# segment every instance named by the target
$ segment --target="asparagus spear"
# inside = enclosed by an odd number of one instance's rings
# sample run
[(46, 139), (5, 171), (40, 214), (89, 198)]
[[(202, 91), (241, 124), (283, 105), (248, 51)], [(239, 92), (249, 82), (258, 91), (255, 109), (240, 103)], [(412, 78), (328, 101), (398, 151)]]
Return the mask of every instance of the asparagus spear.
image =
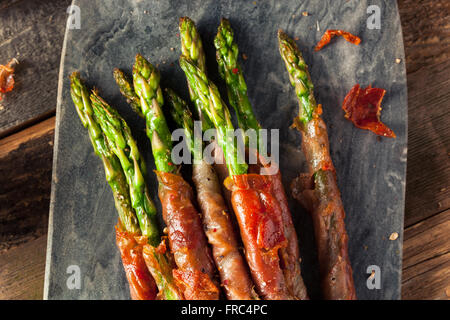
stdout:
[[(179, 21), (179, 26), (181, 42), (181, 50), (183, 55), (187, 57), (201, 70), (206, 73), (206, 69), (205, 56), (201, 39), (194, 22), (188, 17), (181, 17)], [(188, 81), (188, 85), (190, 97), (196, 108), (197, 113), (202, 123), (202, 130), (205, 131), (208, 129), (214, 128), (214, 126), (207, 116), (203, 112), (200, 104), (202, 103), (195, 91), (193, 91)]]
[(230, 175), (238, 175), (247, 173), (248, 167), (243, 156), (242, 150), (235, 145), (234, 136), (234, 129), (229, 111), (222, 99), (217, 88), (213, 83), (209, 81), (205, 73), (186, 57), (181, 56), (180, 61), (180, 65), (184, 72), (192, 88), (196, 93), (201, 101), (202, 110), (216, 127), (218, 138), (218, 143), (224, 153), (226, 162)]
[(216, 86), (209, 80), (204, 73), (187, 58), (183, 56), (180, 59), (180, 64), (193, 90), (195, 90), (202, 101), (202, 106), (205, 113), (214, 124), (218, 133), (218, 143), (224, 151), (230, 176), (224, 183), (231, 192), (231, 200), (235, 214), (237, 218), (248, 264), (254, 281), (260, 295), (266, 299), (291, 299), (295, 298), (289, 291), (285, 283), (285, 278), (280, 266), (279, 249), (286, 247), (287, 243), (284, 234), (281, 209), (275, 197), (271, 193), (267, 177), (256, 174), (246, 174), (248, 167), (243, 161), (241, 154), (234, 144), (234, 140), (230, 134), (233, 129), (228, 109), (222, 100)]
[(243, 130), (255, 129), (259, 139), (259, 130), (261, 127), (255, 116), (247, 94), (247, 87), (241, 67), (237, 60), (239, 51), (237, 45), (234, 41), (234, 34), (229, 21), (226, 19), (222, 19), (216, 36), (214, 42), (216, 49), (216, 57), (219, 67), (219, 72), (221, 76), (226, 82), (229, 101), (237, 114), (238, 124)]
[(161, 89), (159, 85), (160, 77), (159, 71), (144, 58), (140, 54), (136, 55), (135, 64), (133, 67), (133, 85), (136, 93), (139, 97), (140, 101), (140, 109), (146, 120), (146, 125), (147, 135), (151, 141), (153, 154), (157, 170), (165, 172), (176, 172), (177, 168), (171, 162), (171, 151), (172, 147), (171, 134), (166, 122), (165, 117), (161, 109), (164, 101)]
[(127, 100), (133, 111), (138, 114), (141, 118), (146, 118), (141, 111), (140, 103), (140, 99), (135, 92), (132, 83), (127, 77), (124, 72), (117, 68), (115, 68), (113, 72), (113, 76), (115, 80), (119, 87), (121, 93)]
[(165, 92), (165, 97), (168, 102), (170, 106), (170, 113), (172, 117), (178, 126), (184, 129), (187, 145), (191, 153), (194, 153), (196, 149), (195, 147), (194, 132), (194, 121), (190, 110), (185, 101), (178, 96), (172, 89), (166, 87)]
[(351, 267), (348, 255), (348, 236), (346, 232), (344, 220), (345, 214), (336, 180), (335, 168), (330, 157), (328, 137), (326, 126), (321, 116), (322, 111), (321, 106), (317, 104), (314, 97), (312, 81), (305, 61), (295, 42), (279, 29), (278, 36), (280, 53), (289, 74), (290, 83), (294, 86), (299, 104), (299, 115), (294, 121), (297, 128), (302, 135), (302, 148), (308, 164), (309, 173), (305, 175), (301, 175), (292, 182), (293, 196), (298, 199), (312, 214), (317, 244), (323, 294), (325, 299), (356, 299)]
[[(215, 269), (199, 215), (193, 203), (193, 194), (192, 189), (189, 185), (178, 173), (176, 168), (170, 162), (172, 144), (169, 130), (161, 108), (163, 101), (159, 84), (159, 72), (146, 60), (142, 56), (138, 55), (133, 69), (134, 87), (136, 94), (140, 97), (141, 109), (146, 117), (147, 129), (151, 142), (156, 165), (159, 184), (159, 196), (163, 209), (163, 217), (167, 226), (170, 245), (178, 268), (173, 272), (178, 281), (186, 299), (218, 299), (219, 292), (215, 278)], [(150, 110), (145, 111), (151, 105)]]
[(126, 176), (130, 189), (130, 194), (133, 208), (134, 208), (138, 217), (142, 234), (148, 238), (150, 244), (156, 246), (160, 243), (160, 238), (156, 218), (156, 209), (152, 201), (149, 196), (147, 187), (144, 178), (146, 174), (146, 167), (137, 147), (136, 143), (132, 137), (130, 128), (121, 116), (112, 108), (94, 91), (90, 97), (95, 114), (105, 135), (108, 137), (110, 149), (115, 153), (119, 160)]
[[(211, 246), (214, 260), (220, 275), (222, 285), (225, 291), (227, 298), (231, 300), (245, 300), (258, 299), (245, 261), (240, 252), (239, 245), (238, 236), (235, 231), (228, 208), (222, 195), (220, 183), (215, 171), (211, 165), (202, 160), (193, 163), (192, 177), (197, 193), (197, 201), (201, 209), (202, 215), (201, 215), (206, 235)], [(188, 147), (196, 158), (195, 152), (202, 149), (201, 141), (196, 147), (194, 141), (194, 125), (191, 113), (185, 101), (178, 96), (172, 89), (165, 89), (166, 100), (171, 108), (171, 114), (178, 126), (184, 129)]]
[(306, 63), (303, 58), (294, 41), (290, 38), (281, 30), (279, 30), (278, 34), (280, 54), (285, 63), (289, 76), (290, 81), (295, 90), (299, 103), (299, 119), (303, 124), (307, 124), (313, 117), (314, 113), (317, 109), (317, 105), (314, 96), (313, 91), (314, 87), (309, 74)]
[(145, 237), (148, 244), (145, 248), (153, 258), (151, 264), (147, 263), (148, 268), (156, 282), (162, 298), (168, 300), (181, 300), (182, 296), (175, 284), (173, 279), (171, 258), (169, 254), (157, 248), (160, 244), (161, 240), (156, 219), (156, 209), (152, 201), (149, 196), (147, 187), (144, 178), (146, 174), (146, 168), (143, 159), (131, 134), (130, 128), (122, 117), (100, 97), (94, 90), (90, 96), (91, 101), (95, 116), (109, 142), (108, 145), (117, 157), (123, 170), (127, 180), (129, 188), (129, 193), (131, 197), (131, 205), (134, 209), (138, 217), (141, 233)]
[[(229, 21), (222, 18), (214, 43), (217, 50), (216, 55), (219, 67), (219, 71), (222, 77), (226, 81), (229, 100), (236, 112), (239, 125), (244, 130), (253, 129), (257, 132), (259, 139), (261, 127), (255, 116), (247, 95), (247, 87), (243, 75), (242, 69), (237, 61), (238, 55), (238, 47), (234, 40), (233, 30)], [(301, 274), (300, 257), (297, 235), (292, 220), (291, 214), (282, 182), (280, 171), (272, 176), (273, 191), (282, 209), (282, 215), (285, 235), (288, 241), (288, 246), (281, 249), (280, 256), (282, 263), (287, 286), (294, 296), (300, 299), (307, 299), (307, 295)], [(262, 140), (259, 144), (259, 153), (264, 153), (265, 146)]]
[[(116, 228), (116, 243), (119, 249), (129, 285), (132, 299), (145, 300), (151, 300), (155, 299), (157, 292), (157, 287), (155, 282), (145, 263), (140, 255), (131, 255), (130, 252), (138, 252), (141, 248), (136, 242), (135, 237), (141, 234), (135, 212), (131, 204), (128, 185), (127, 181), (118, 158), (111, 151), (107, 137), (104, 135), (95, 117), (87, 89), (82, 82), (78, 72), (74, 72), (70, 77), (71, 83), (71, 95), (77, 111), (84, 126), (88, 128), (90, 139), (94, 148), (95, 153), (102, 159), (104, 165), (106, 178), (112, 189), (116, 207), (119, 215), (119, 222)], [(128, 267), (133, 265), (133, 271)]]
[(94, 116), (94, 112), (90, 103), (88, 90), (83, 83), (78, 72), (74, 72), (70, 77), (71, 83), (71, 96), (79, 116), (84, 127), (88, 128), (89, 136), (95, 152), (101, 159), (104, 166), (106, 179), (112, 189), (115, 203), (121, 224), (127, 232), (137, 235), (140, 231), (137, 219), (134, 211), (131, 205), (127, 182), (119, 161), (117, 157), (110, 150), (101, 129)]

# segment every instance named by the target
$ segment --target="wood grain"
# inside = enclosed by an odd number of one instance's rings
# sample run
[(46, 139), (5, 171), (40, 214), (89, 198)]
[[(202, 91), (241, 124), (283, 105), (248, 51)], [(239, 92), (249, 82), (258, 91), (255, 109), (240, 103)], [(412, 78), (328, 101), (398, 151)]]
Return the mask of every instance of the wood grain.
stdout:
[(0, 186), (0, 239), (0, 251), (5, 250), (12, 246), (46, 234), (47, 230), (50, 194), (55, 116), (34, 126), (0, 140), (0, 175), (2, 179)]
[(450, 253), (443, 255), (434, 257), (404, 271), (407, 276), (409, 274), (414, 275), (407, 281), (403, 281), (402, 286), (403, 293), (402, 294), (402, 299), (407, 300), (450, 300), (450, 285), (448, 280), (450, 276)]
[(428, 299), (449, 299), (448, 294), (450, 290), (450, 243), (448, 235), (450, 230), (450, 210), (446, 210), (405, 230), (404, 239), (403, 270), (403, 279), (402, 277), (403, 290), (402, 299), (422, 299), (425, 297)]
[(47, 238), (45, 235), (25, 243), (0, 255), (0, 299), (42, 299), (43, 295), (44, 273)]
[[(448, 240), (447, 233), (450, 228), (450, 210), (446, 210), (409, 228), (405, 229), (404, 238), (404, 242), (403, 267), (405, 271), (424, 261), (432, 259), (434, 257), (444, 255), (450, 252), (450, 243)], [(407, 282), (411, 278), (407, 272), (402, 279)]]
[(448, 211), (450, 204), (449, 118), (450, 108), (450, 94), (448, 89), (450, 76), (450, 2), (446, 0), (399, 0), (398, 4), (402, 24), (408, 77), (408, 102), (409, 106), (407, 178), (403, 259), (402, 299), (449, 299), (450, 295), (449, 275), (450, 271), (449, 235)]
[(58, 78), (58, 69), (65, 28), (66, 10), (71, 0), (48, 1), (44, 0), (29, 1), (21, 0), (3, 4), (0, 8), (0, 64), (4, 64), (15, 56), (20, 62), (16, 69), (16, 84), (14, 90), (8, 93), (1, 102), (0, 111), (0, 137), (41, 120), (55, 113), (56, 107), (56, 90)]
[(444, 61), (421, 69), (408, 75), (409, 126), (408, 135), (408, 142), (409, 146), (407, 172), (405, 226), (408, 227), (441, 211), (450, 208), (450, 163), (449, 159), (450, 139), (450, 93), (448, 89), (450, 85), (450, 61)]
[(447, 0), (398, 0), (398, 6), (402, 24), (405, 49), (407, 72), (411, 73), (416, 71), (423, 67), (446, 61), (450, 58), (450, 2)]

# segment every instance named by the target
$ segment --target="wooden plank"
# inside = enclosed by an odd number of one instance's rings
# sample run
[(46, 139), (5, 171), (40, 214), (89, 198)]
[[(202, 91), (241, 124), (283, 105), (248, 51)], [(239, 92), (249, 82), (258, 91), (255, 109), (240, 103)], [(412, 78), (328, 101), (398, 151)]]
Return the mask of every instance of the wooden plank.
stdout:
[(450, 252), (444, 255), (438, 256), (405, 270), (404, 274), (410, 276), (410, 280), (404, 281), (402, 283), (402, 299), (407, 300), (450, 300)]
[(34, 126), (0, 140), (0, 175), (2, 179), (0, 186), (0, 230), (0, 251), (47, 233), (48, 215), (51, 184), (51, 178), (55, 116)]
[(450, 7), (450, 2), (447, 0), (398, 0), (398, 4), (402, 25), (405, 46), (406, 64), (408, 73), (414, 72), (425, 66), (431, 65), (446, 61), (450, 58), (450, 21), (449, 17)]
[(450, 210), (447, 210), (414, 225), (406, 229), (404, 235), (403, 271), (402, 280), (402, 299), (449, 299), (450, 289), (450, 237), (448, 236), (450, 232)]
[(450, 292), (449, 274), (450, 270), (448, 213), (450, 194), (449, 185), (450, 177), (448, 156), (449, 144), (449, 112), (450, 98), (448, 90), (450, 75), (449, 57), (450, 49), (450, 21), (448, 17), (450, 2), (443, 0), (399, 0), (398, 5), (402, 23), (408, 78), (408, 92), (409, 114), (407, 183), (406, 192), (405, 227), (403, 257), (402, 299), (449, 299)]
[(58, 70), (66, 20), (66, 9), (72, 0), (47, 1), (43, 0), (22, 0), (3, 4), (0, 8), (0, 63), (4, 64), (13, 57), (19, 58), (20, 63), (16, 70), (16, 84), (15, 89), (7, 94), (0, 104), (0, 137), (36, 122), (54, 113), (56, 108), (56, 92), (58, 77)]
[(408, 154), (405, 223), (406, 227), (444, 210), (450, 208), (450, 163), (449, 159), (450, 141), (450, 93), (448, 89), (450, 85), (450, 60), (423, 68), (409, 75), (408, 80), (409, 119), (408, 142), (409, 147)]
[(0, 253), (0, 299), (42, 299), (43, 295), (43, 289), (46, 251), (47, 237), (45, 235), (23, 244), (6, 252)]
[[(445, 211), (412, 226), (406, 229), (404, 235), (404, 243), (403, 266), (404, 270), (405, 270), (434, 257), (443, 255), (450, 252), (450, 237), (448, 237), (450, 230), (450, 210)], [(403, 280), (409, 280), (408, 276), (404, 276)]]

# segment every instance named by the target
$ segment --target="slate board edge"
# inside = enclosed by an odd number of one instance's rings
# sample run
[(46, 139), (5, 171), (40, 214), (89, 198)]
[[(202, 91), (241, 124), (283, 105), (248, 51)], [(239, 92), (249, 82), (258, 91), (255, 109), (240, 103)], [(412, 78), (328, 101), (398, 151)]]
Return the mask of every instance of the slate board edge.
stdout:
[(409, 114), (408, 95), (408, 89), (406, 63), (404, 44), (403, 29), (401, 25), (401, 19), (398, 4), (395, 0), (395, 4), (397, 12), (397, 17), (400, 24), (400, 36), (402, 44), (401, 54), (401, 58), (400, 58), (403, 63), (402, 73), (403, 73), (405, 80), (405, 85), (406, 89), (405, 96), (405, 105), (406, 109), (405, 120), (405, 127), (406, 135), (405, 134), (406, 155), (405, 156), (406, 160), (403, 173), (405, 178), (401, 201), (403, 202), (403, 209), (402, 213), (400, 239), (401, 242), (399, 246), (400, 250), (400, 268), (398, 288), (399, 292), (399, 300), (401, 300), (402, 294), (403, 260), (403, 248), (404, 228), (406, 200), (406, 189), (407, 169), (408, 163), (407, 159), (408, 151), (408, 118)]
[[(46, 259), (44, 279), (44, 288), (43, 299), (48, 300), (51, 271), (52, 248), (53, 228), (53, 222), (54, 202), (57, 185), (57, 177), (56, 173), (57, 169), (57, 165), (59, 138), (59, 128), (61, 113), (62, 98), (64, 79), (64, 66), (69, 30), (66, 23), (65, 32), (61, 54), (59, 73), (57, 99), (54, 140), (53, 155), (51, 190), (49, 214), (47, 244)], [(72, 6), (76, 0), (71, 1), (71, 6)]]

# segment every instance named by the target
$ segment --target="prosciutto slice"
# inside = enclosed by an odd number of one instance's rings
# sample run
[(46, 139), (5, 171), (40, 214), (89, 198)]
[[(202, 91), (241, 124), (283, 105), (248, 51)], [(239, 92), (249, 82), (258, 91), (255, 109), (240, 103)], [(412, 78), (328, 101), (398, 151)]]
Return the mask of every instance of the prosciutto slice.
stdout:
[(219, 298), (219, 290), (218, 285), (215, 279), (215, 267), (202, 225), (199, 214), (193, 203), (193, 191), (189, 184), (179, 175), (165, 172), (156, 171), (159, 183), (159, 197), (162, 205), (163, 213), (163, 218), (167, 226), (169, 243), (177, 268), (173, 273), (174, 277), (183, 291), (185, 298), (189, 300), (214, 300)]

